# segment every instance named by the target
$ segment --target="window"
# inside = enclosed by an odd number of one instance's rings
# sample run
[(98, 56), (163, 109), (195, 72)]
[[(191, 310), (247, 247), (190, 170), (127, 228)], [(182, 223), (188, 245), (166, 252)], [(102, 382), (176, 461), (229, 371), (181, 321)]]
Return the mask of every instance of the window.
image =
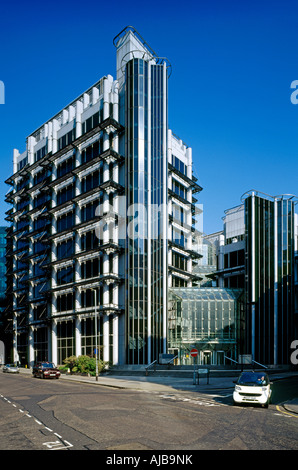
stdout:
[(29, 241), (25, 239), (26, 240), (20, 239), (19, 239), (16, 246), (17, 250), (23, 249), (27, 249), (29, 245)]
[(98, 316), (97, 323), (97, 342), (95, 339), (95, 318), (90, 318), (82, 319), (81, 328), (81, 336), (82, 350), (82, 354), (93, 356), (94, 354), (95, 346), (96, 342), (99, 350), (99, 358), (103, 359), (103, 319)]
[(75, 301), (74, 294), (72, 293), (68, 293), (66, 294), (58, 295), (57, 298), (57, 312), (61, 312), (73, 310), (74, 308), (74, 299)]
[(45, 276), (45, 273), (44, 268), (43, 268), (41, 263), (34, 263), (33, 268), (33, 275), (37, 277), (38, 276)]
[(82, 222), (85, 222), (95, 218), (95, 215), (96, 209), (98, 206), (99, 205), (98, 200), (95, 200), (82, 207), (81, 214), (81, 218)]
[(47, 245), (44, 244), (38, 241), (37, 241), (33, 243), (33, 253), (36, 254), (37, 254), (46, 250), (47, 249)]
[(58, 217), (57, 222), (57, 232), (60, 232), (69, 229), (74, 226), (75, 220), (75, 216), (74, 211), (71, 211)]
[(102, 258), (93, 258), (95, 259), (88, 260), (82, 263), (81, 268), (81, 275), (82, 279), (86, 279), (98, 276), (102, 270), (103, 266), (102, 265)]
[(17, 221), (16, 226), (16, 231), (17, 231), (21, 230), (25, 228), (26, 231), (28, 231), (29, 224), (29, 220), (19, 220), (21, 221)]
[(85, 251), (94, 249), (98, 247), (99, 245), (99, 240), (94, 229), (81, 235), (81, 251)]
[(177, 229), (173, 227), (172, 230), (172, 238), (173, 242), (179, 244), (180, 246), (184, 246), (186, 239), (184, 234), (183, 231)]
[(34, 298), (38, 298), (42, 296), (45, 292), (44, 293), (45, 286), (46, 288), (45, 282), (43, 282), (34, 286), (33, 291)]
[(17, 259), (16, 266), (17, 266), (17, 270), (26, 269), (28, 268), (28, 266), (26, 262), (22, 262), (21, 260)]
[(63, 204), (64, 203), (70, 200), (74, 197), (75, 193), (75, 188), (74, 184), (70, 184), (70, 185), (64, 187), (60, 190), (57, 193), (57, 205)]
[(75, 354), (75, 344), (74, 325), (74, 321), (68, 321), (66, 322), (58, 322), (57, 329), (57, 352), (58, 354), (57, 358), (58, 364), (63, 364), (63, 360), (67, 357), (69, 357)]
[(25, 209), (27, 210), (29, 206), (29, 200), (27, 199), (23, 199), (17, 203), (17, 211), (23, 210)]
[[(93, 307), (95, 304), (95, 293), (94, 289), (87, 289), (81, 292), (81, 306), (82, 308)], [(97, 291), (97, 304), (102, 306), (103, 302), (103, 289), (101, 286)]]
[(37, 162), (38, 161), (46, 155), (47, 151), (47, 145), (44, 146), (36, 152), (34, 154), (34, 162)]
[(36, 185), (45, 180), (49, 175), (48, 171), (47, 170), (43, 170), (41, 171), (40, 171), (34, 175), (34, 185)]
[(28, 162), (28, 158), (27, 157), (23, 159), (19, 162), (18, 161), (17, 167), (17, 171), (18, 171), (25, 167), (25, 166)]
[(102, 148), (102, 138), (100, 143), (98, 140), (91, 145), (85, 148), (82, 152), (82, 159), (81, 163), (83, 164), (88, 162), (97, 157), (100, 153), (100, 148)]
[(187, 199), (187, 188), (177, 181), (173, 179), (172, 186), (173, 193), (174, 192), (179, 196), (184, 199)]
[(74, 239), (72, 238), (70, 238), (67, 240), (57, 244), (57, 258), (58, 260), (69, 257), (73, 255), (75, 250), (75, 246)]
[(34, 223), (33, 224), (34, 231), (39, 230), (45, 229), (49, 222), (46, 218), (39, 217), (36, 219), (34, 219)]
[(187, 281), (178, 277), (174, 276), (173, 275), (172, 282), (172, 286), (175, 287), (186, 287), (187, 285)]
[(172, 265), (177, 268), (186, 271), (187, 269), (187, 257), (184, 257), (186, 256), (180, 254), (173, 251), (172, 256)]
[(71, 144), (75, 139), (75, 128), (69, 132), (64, 135), (58, 139), (58, 151)]
[(18, 191), (24, 188), (24, 187), (28, 187), (29, 185), (29, 178), (27, 177), (25, 177), (18, 181), (18, 182), (16, 186), (16, 190)]
[(72, 265), (62, 268), (58, 269), (57, 274), (57, 285), (61, 285), (70, 283), (74, 281), (74, 270)]
[(187, 176), (187, 166), (177, 157), (173, 155), (172, 156), (172, 165), (179, 171), (183, 174)]
[(81, 186), (81, 192), (83, 193), (91, 190), (99, 186), (103, 179), (103, 169), (101, 165), (101, 169), (100, 171), (98, 170), (94, 172), (89, 174), (83, 178), (82, 177)]
[[(47, 328), (37, 328), (34, 332), (34, 343), (35, 357), (36, 361), (47, 361), (48, 359), (48, 332)], [(36, 314), (37, 319), (43, 318), (38, 314), (38, 312), (37, 311), (34, 315)], [(45, 310), (46, 312), (46, 307), (42, 306)], [(34, 309), (34, 312), (38, 310), (39, 309)]]
[(179, 206), (178, 205), (173, 203), (172, 206), (172, 211), (173, 219), (177, 222), (181, 224), (183, 224), (185, 217), (183, 208)]
[(45, 194), (41, 193), (36, 197), (34, 198), (33, 203), (33, 207), (36, 208), (41, 206), (45, 204), (49, 201), (49, 196)]
[(90, 130), (99, 125), (99, 112), (97, 112), (82, 123), (82, 132), (83, 134), (90, 131)]
[(73, 154), (73, 156), (65, 160), (57, 166), (57, 178), (59, 178), (63, 176), (71, 171), (75, 168), (75, 157)]
[(38, 305), (34, 306), (33, 312), (34, 316), (34, 320), (37, 321), (45, 318), (47, 314), (47, 305), (45, 304), (41, 304), (43, 305)]

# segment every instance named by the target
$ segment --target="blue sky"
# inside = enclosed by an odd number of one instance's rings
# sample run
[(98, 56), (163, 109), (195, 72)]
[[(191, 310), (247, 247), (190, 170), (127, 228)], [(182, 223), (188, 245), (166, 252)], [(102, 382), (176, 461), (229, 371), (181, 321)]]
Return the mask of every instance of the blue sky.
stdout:
[(10, 188), (4, 182), (12, 173), (12, 159), (13, 147), (24, 152), (26, 137), (104, 75), (109, 74), (115, 76), (116, 60), (113, 39), (127, 24), (135, 27), (159, 56), (167, 57), (172, 65), (172, 74), (169, 80), (169, 127), (193, 149), (194, 172), (203, 188), (199, 198), (204, 208), (204, 232), (209, 233), (222, 229), (223, 210), (239, 205), (242, 193), (254, 189), (273, 195), (286, 193), (298, 195), (298, 106), (291, 103), (291, 82), (298, 79), (298, 2), (289, 0), (279, 1), (183, 1), (120, 2), (82, 1), (52, 1), (48, 3), (36, 2), (10, 2), (0, 7), (0, 79), (5, 85), (5, 104), (0, 106), (0, 225), (5, 225), (5, 212), (9, 207), (4, 201), (5, 194)]

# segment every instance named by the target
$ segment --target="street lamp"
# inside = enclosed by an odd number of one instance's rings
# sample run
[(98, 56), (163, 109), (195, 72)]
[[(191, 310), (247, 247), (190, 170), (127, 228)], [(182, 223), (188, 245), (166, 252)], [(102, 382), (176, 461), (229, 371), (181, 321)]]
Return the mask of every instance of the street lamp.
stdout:
[(94, 290), (95, 308), (95, 349), (96, 367), (96, 381), (98, 381), (98, 346), (97, 335), (98, 337), (97, 328), (98, 317), (97, 306), (97, 289), (91, 289)]

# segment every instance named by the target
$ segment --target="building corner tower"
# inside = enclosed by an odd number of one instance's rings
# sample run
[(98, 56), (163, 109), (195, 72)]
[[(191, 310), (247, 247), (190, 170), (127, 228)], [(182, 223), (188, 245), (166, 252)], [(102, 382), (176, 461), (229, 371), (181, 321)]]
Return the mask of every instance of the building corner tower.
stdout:
[(117, 79), (119, 83), (120, 107), (120, 114), (125, 130), (125, 143), (126, 173), (125, 177), (127, 229), (126, 256), (126, 318), (127, 362), (131, 364), (143, 364), (150, 363), (166, 350), (167, 310), (167, 235), (168, 224), (167, 201), (167, 139), (168, 133), (167, 110), (167, 86), (169, 63), (164, 59), (158, 58), (156, 54), (133, 28), (127, 26), (114, 40), (117, 50)]

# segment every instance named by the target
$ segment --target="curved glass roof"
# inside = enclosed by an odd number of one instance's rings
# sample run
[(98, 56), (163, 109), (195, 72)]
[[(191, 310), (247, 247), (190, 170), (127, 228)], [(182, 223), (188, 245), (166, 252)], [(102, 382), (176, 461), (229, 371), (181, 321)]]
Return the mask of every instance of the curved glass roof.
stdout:
[(182, 300), (204, 301), (204, 300), (208, 301), (213, 300), (228, 301), (235, 300), (239, 298), (243, 292), (243, 289), (220, 288), (215, 288), (183, 287), (179, 287), (175, 288), (169, 288), (169, 292), (178, 297)]

